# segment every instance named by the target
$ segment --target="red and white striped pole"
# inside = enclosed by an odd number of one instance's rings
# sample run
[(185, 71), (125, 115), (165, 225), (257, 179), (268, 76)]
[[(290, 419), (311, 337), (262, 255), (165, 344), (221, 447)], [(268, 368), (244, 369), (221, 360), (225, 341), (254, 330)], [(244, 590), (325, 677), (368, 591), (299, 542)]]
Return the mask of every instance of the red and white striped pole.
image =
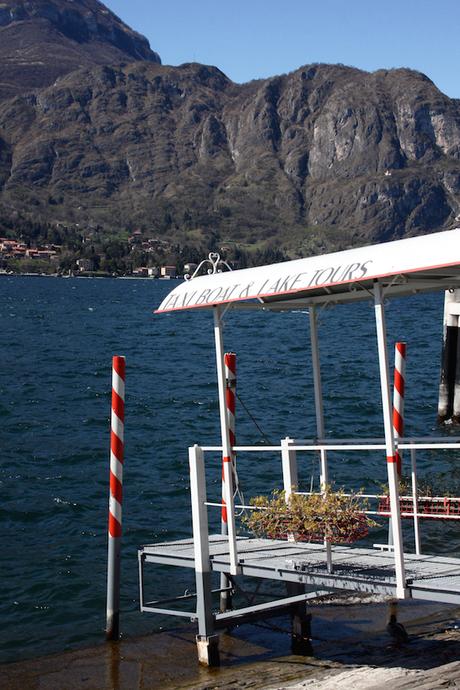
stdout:
[[(224, 353), (225, 383), (225, 397), (228, 426), (229, 442), (231, 450), (231, 464), (232, 472), (235, 473), (235, 453), (233, 449), (236, 444), (235, 427), (236, 391), (236, 353)], [(228, 521), (227, 508), (225, 500), (225, 465), (226, 459), (223, 457), (222, 470), (222, 499), (221, 522), (221, 535), (228, 535)], [(230, 596), (228, 589), (230, 583), (224, 573), (221, 574), (221, 588), (220, 603), (220, 608), (223, 613), (230, 607)]]
[(110, 449), (110, 484), (108, 530), (108, 562), (107, 585), (107, 622), (106, 633), (107, 639), (114, 640), (119, 639), (119, 611), (120, 589), (120, 561), (122, 526), (122, 493), (124, 450), (124, 413), (125, 391), (125, 356), (114, 356), (112, 362), (111, 432)]
[[(404, 405), (405, 383), (406, 349), (406, 342), (396, 342), (395, 347), (394, 387), (393, 396), (393, 425), (394, 437), (396, 444), (399, 439), (403, 437), (404, 427)], [(398, 448), (395, 453), (395, 459), (399, 478), (402, 472), (402, 462), (401, 455)]]
[[(236, 392), (236, 353), (225, 353), (224, 358), (226, 387), (225, 392), (226, 408), (228, 423), (229, 440), (231, 451), (231, 463), (232, 471), (235, 472), (235, 454), (233, 449), (236, 443), (235, 428)], [(225, 491), (224, 468), (224, 463), (222, 466), (222, 507), (221, 518), (222, 534), (227, 534), (228, 526), (228, 521), (227, 510), (225, 502)]]

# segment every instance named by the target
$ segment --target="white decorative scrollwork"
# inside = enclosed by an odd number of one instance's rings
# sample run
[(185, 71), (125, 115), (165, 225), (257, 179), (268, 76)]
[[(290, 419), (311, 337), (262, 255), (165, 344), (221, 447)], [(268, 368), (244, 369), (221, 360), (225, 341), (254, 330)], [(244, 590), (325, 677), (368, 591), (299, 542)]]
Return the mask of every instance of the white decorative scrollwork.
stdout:
[(207, 259), (202, 260), (191, 276), (188, 272), (183, 278), (187, 281), (191, 280), (203, 273), (205, 268), (207, 274), (211, 275), (222, 272), (225, 267), (229, 271), (233, 270), (228, 263), (223, 259), (221, 259), (220, 254), (216, 252), (210, 252)]

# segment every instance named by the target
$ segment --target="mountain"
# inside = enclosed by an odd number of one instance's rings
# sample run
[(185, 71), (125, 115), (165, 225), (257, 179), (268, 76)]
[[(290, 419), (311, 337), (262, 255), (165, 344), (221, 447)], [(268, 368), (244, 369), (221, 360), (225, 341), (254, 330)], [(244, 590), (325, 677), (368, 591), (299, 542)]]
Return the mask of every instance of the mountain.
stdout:
[(34, 89), (51, 85), (61, 76), (82, 67), (136, 60), (160, 62), (159, 56), (151, 50), (147, 39), (133, 31), (103, 5), (95, 0), (7, 0), (0, 3), (0, 100)]
[[(95, 0), (37, 2), (0, 4), (24, 7), (27, 17), (5, 24), (0, 31), (16, 31), (32, 43), (37, 56), (43, 47), (45, 33), (28, 33), (30, 23), (59, 33), (60, 40), (71, 43), (81, 67), (55, 79), (51, 70), (63, 65), (51, 52), (46, 67), (47, 82), (30, 89), (33, 69), (17, 80), (17, 95), (0, 101), (0, 219), (27, 217), (45, 223), (97, 229), (111, 236), (125, 237), (135, 229), (181, 246), (206, 248), (243, 246), (279, 248), (293, 256), (450, 228), (460, 212), (460, 102), (443, 95), (425, 75), (406, 69), (382, 70), (372, 73), (341, 65), (307, 65), (291, 73), (238, 86), (215, 67), (196, 64), (163, 67), (146, 42)], [(52, 5), (58, 8), (59, 21), (31, 13)], [(72, 29), (61, 19), (74, 9)], [(104, 64), (95, 65), (95, 52)], [(10, 68), (3, 66), (4, 82)]]

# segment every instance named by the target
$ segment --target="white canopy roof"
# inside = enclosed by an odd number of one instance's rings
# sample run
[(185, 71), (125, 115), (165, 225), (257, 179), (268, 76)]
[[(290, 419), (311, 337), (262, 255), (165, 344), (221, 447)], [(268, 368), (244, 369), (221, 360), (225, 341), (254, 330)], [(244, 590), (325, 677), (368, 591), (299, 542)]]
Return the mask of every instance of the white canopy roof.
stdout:
[(218, 305), (229, 304), (243, 308), (259, 307), (283, 309), (325, 302), (336, 303), (369, 298), (374, 281), (379, 280), (391, 295), (402, 295), (416, 292), (460, 287), (460, 227), (453, 230), (333, 253), (252, 268), (200, 276), (177, 285), (166, 297), (158, 308), (157, 313), (196, 308), (208, 308)]

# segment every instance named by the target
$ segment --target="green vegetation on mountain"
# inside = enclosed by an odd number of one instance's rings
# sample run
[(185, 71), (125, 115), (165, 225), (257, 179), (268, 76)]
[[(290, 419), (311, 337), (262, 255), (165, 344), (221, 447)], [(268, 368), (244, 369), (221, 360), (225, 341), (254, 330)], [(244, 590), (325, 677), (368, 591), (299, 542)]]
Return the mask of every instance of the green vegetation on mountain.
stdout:
[[(0, 203), (0, 233), (48, 241), (54, 231), (63, 235), (63, 248), (72, 259), (91, 250), (107, 270), (128, 271), (134, 257), (127, 238), (137, 231), (163, 249), (135, 261), (195, 261), (210, 249), (220, 249), (241, 265), (273, 258), (303, 255), (450, 228), (460, 212), (460, 102), (444, 96), (425, 75), (405, 69), (369, 73), (340, 65), (307, 65), (289, 74), (237, 86), (216, 68), (191, 63), (178, 67), (162, 66), (145, 39), (133, 32), (96, 0), (59, 0), (20, 2), (0, 2), (0, 57), (10, 55), (19, 34), (26, 38), (38, 63), (46, 53), (45, 69), (24, 68), (4, 58), (0, 65)], [(58, 52), (50, 52), (44, 32), (60, 38), (57, 42), (74, 62), (61, 61)], [(109, 256), (112, 243), (117, 243), (122, 256)], [(14, 81), (14, 93), (4, 85)]]

